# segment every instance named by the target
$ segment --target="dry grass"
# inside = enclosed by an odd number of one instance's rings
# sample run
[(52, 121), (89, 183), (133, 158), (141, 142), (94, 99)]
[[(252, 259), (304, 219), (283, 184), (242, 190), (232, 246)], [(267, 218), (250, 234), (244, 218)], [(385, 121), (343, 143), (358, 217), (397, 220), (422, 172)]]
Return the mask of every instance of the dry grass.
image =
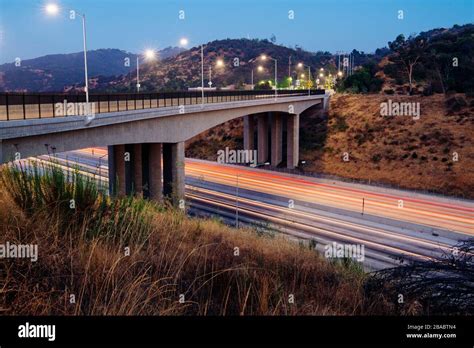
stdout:
[[(445, 105), (445, 98), (442, 94), (428, 97), (414, 96), (351, 95), (337, 95), (332, 98), (327, 124), (328, 133), (321, 151), (307, 150), (301, 155), (312, 163), (308, 170), (352, 178), (392, 184), (411, 189), (420, 189), (434, 191), (441, 193), (474, 198), (474, 120), (472, 107), (467, 106), (458, 111), (452, 112)], [(421, 117), (418, 121), (406, 116), (392, 117), (380, 117), (380, 104), (388, 99), (401, 102), (420, 102)], [(344, 152), (350, 153), (350, 162), (343, 162), (342, 156)], [(453, 152), (458, 153), (459, 161), (453, 161)], [(347, 125), (346, 130), (336, 125), (342, 122)], [(302, 120), (302, 127), (310, 126)]]
[[(77, 185), (85, 187), (77, 177), (74, 184), (63, 182), (67, 189), (58, 190), (49, 179), (38, 179), (32, 187), (31, 200), (36, 203), (35, 208), (28, 210), (18, 200), (15, 180), (31, 180), (25, 176), (13, 177), (10, 169), (4, 167), (0, 187), (0, 243), (38, 244), (39, 256), (37, 263), (22, 259), (0, 259), (0, 308), (4, 315), (280, 315), (343, 315), (387, 313), (392, 309), (379, 299), (366, 301), (363, 290), (367, 275), (352, 268), (328, 262), (307, 247), (278, 237), (256, 235), (254, 231), (245, 229), (235, 230), (214, 221), (187, 218), (183, 213), (139, 199), (127, 198), (111, 200), (92, 190), (77, 190)], [(65, 213), (69, 206), (41, 198), (53, 196), (60, 191), (64, 201), (68, 194), (79, 202), (73, 213)], [(79, 198), (96, 194), (95, 202)], [(294, 304), (288, 302), (289, 295), (294, 295)], [(179, 302), (180, 294), (184, 295), (184, 303)], [(75, 303), (70, 303), (71, 295), (75, 296)], [(235, 247), (239, 248), (239, 256), (235, 255)], [(126, 248), (130, 249), (130, 255), (126, 256)]]

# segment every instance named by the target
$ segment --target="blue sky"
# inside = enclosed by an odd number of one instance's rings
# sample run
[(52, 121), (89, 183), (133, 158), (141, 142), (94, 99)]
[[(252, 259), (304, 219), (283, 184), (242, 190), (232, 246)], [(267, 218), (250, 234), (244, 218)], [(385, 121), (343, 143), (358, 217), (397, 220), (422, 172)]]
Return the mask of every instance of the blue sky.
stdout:
[[(28, 59), (48, 54), (78, 52), (82, 50), (82, 29), (80, 19), (73, 21), (68, 18), (68, 9), (72, 8), (85, 13), (87, 19), (88, 49), (117, 48), (137, 53), (149, 47), (158, 49), (178, 45), (180, 37), (188, 37), (191, 46), (217, 39), (234, 38), (269, 38), (274, 33), (279, 44), (294, 46), (298, 45), (307, 50), (348, 51), (354, 48), (368, 52), (384, 46), (402, 32), (406, 35), (435, 28), (474, 22), (474, 0), (269, 0), (52, 0), (63, 9), (57, 17), (46, 16), (43, 9), (48, 0), (0, 0), (0, 63), (11, 62), (17, 57)], [(180, 9), (185, 11), (185, 20), (178, 19)], [(399, 9), (404, 11), (404, 20), (397, 19)], [(294, 11), (294, 20), (289, 20), (288, 14), (290, 10)]]

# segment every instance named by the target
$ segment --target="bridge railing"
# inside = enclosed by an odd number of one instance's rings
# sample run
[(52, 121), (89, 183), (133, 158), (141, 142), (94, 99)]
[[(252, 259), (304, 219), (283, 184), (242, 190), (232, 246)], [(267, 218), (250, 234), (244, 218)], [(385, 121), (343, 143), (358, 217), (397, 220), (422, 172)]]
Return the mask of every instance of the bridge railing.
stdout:
[[(104, 94), (89, 94), (89, 108), (87, 108), (85, 94), (52, 93), (0, 93), (0, 121), (62, 117), (77, 115), (95, 114), (122, 111), (178, 106), (183, 105), (204, 104), (238, 101), (268, 99), (274, 98), (274, 90), (252, 90), (248, 91), (205, 91), (203, 101), (200, 91), (165, 92), (157, 93), (126, 93)], [(304, 96), (308, 94), (308, 90), (278, 90), (278, 97)], [(310, 95), (320, 95), (326, 92), (320, 89), (309, 90)]]

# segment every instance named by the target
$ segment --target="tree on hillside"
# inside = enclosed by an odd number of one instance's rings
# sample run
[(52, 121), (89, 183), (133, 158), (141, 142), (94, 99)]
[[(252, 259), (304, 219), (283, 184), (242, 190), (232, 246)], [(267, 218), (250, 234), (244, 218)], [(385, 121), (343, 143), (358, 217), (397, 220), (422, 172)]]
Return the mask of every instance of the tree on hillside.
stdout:
[(420, 37), (411, 36), (407, 39), (405, 39), (404, 35), (400, 34), (395, 41), (388, 43), (389, 47), (396, 55), (392, 56), (390, 60), (401, 65), (407, 76), (409, 84), (409, 90), (410, 94), (412, 93), (413, 83), (413, 74), (414, 68), (420, 61), (424, 53), (426, 45), (426, 40)]
[(351, 75), (343, 79), (338, 80), (336, 88), (339, 92), (364, 93), (374, 93), (379, 92), (384, 81), (375, 76), (377, 71), (377, 65), (372, 62), (366, 64), (361, 68), (357, 70)]

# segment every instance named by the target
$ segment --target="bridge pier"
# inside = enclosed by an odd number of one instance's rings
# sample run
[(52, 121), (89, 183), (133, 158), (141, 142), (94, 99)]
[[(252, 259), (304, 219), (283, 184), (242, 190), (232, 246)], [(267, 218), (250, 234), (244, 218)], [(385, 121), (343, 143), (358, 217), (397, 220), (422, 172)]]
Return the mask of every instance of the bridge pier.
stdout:
[(142, 149), (142, 156), (144, 164), (143, 167), (144, 197), (157, 202), (161, 202), (163, 197), (162, 192), (163, 187), (162, 184), (162, 143), (149, 143), (147, 144), (143, 144)]
[(258, 115), (258, 122), (257, 120), (258, 128), (258, 134), (257, 143), (258, 151), (257, 149), (258, 157), (258, 163), (264, 163), (268, 161), (268, 153), (269, 155), (268, 146), (268, 116), (267, 112), (262, 114)]
[(299, 160), (299, 114), (289, 114), (287, 121), (287, 168), (292, 169), (298, 166)]
[(251, 115), (247, 115), (249, 116), (244, 116), (244, 127), (243, 136), (244, 146), (244, 150), (249, 150), (251, 151), (255, 149), (254, 137), (255, 127), (255, 120), (253, 116)]
[(183, 201), (184, 203), (185, 176), (184, 167), (185, 163), (184, 161), (185, 153), (184, 155), (185, 146), (184, 142), (180, 142), (176, 143), (163, 143), (163, 192), (164, 196), (171, 200), (174, 206), (178, 206)]
[(282, 159), (282, 132), (283, 128), (282, 115), (279, 113), (273, 112), (275, 113), (271, 113), (272, 117), (271, 118), (271, 165), (275, 167), (281, 163)]
[(125, 154), (125, 145), (113, 145), (108, 147), (108, 155), (109, 177), (109, 192), (111, 196), (122, 196), (126, 194)]
[[(164, 144), (164, 146), (160, 143), (146, 143), (142, 144), (133, 144), (108, 146), (109, 166), (109, 191), (112, 196), (121, 196), (135, 194), (158, 202), (162, 201), (163, 195), (163, 189), (165, 195), (172, 199), (174, 205), (178, 205), (180, 199), (184, 199), (184, 143)], [(163, 151), (164, 173), (162, 170), (162, 147)], [(165, 186), (162, 185), (162, 172), (164, 179)]]
[(133, 151), (131, 159), (132, 163), (133, 176), (132, 181), (132, 192), (138, 196), (143, 196), (143, 172), (142, 149), (142, 144), (133, 144)]

